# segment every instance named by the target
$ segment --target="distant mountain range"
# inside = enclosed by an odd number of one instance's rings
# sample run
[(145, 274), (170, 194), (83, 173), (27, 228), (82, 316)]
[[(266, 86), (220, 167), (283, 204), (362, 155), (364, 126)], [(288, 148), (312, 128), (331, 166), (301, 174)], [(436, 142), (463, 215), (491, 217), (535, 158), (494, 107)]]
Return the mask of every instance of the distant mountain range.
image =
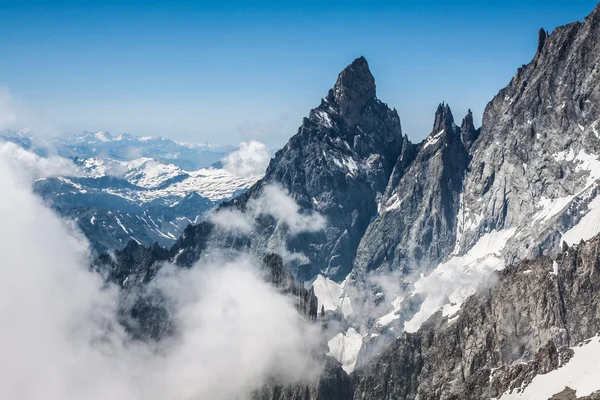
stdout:
[(17, 145), (23, 151), (42, 159), (59, 159), (73, 166), (62, 173), (37, 178), (34, 183), (34, 190), (64, 217), (75, 220), (82, 231), (88, 238), (94, 250), (100, 252), (123, 248), (129, 240), (150, 246), (156, 243), (162, 246), (171, 246), (188, 224), (200, 222), (208, 211), (224, 200), (228, 200), (243, 192), (261, 176), (236, 176), (224, 169), (221, 160), (236, 147), (214, 147), (207, 143), (198, 144), (177, 142), (165, 138), (138, 137), (127, 134), (113, 136), (106, 132), (72, 134), (50, 139), (41, 139), (29, 132), (16, 132), (3, 132), (0, 139)]
[(106, 158), (118, 160), (131, 160), (142, 157), (151, 158), (165, 164), (173, 164), (187, 170), (194, 170), (207, 167), (219, 161), (227, 154), (235, 150), (236, 146), (225, 146), (215, 147), (210, 142), (196, 143), (181, 142), (161, 137), (136, 136), (126, 133), (115, 136), (103, 131), (95, 132), (70, 133), (58, 137), (48, 138), (37, 136), (26, 130), (20, 131), (6, 131), (0, 134), (0, 138), (17, 144), (40, 155), (54, 154), (64, 157), (93, 158), (91, 157)]

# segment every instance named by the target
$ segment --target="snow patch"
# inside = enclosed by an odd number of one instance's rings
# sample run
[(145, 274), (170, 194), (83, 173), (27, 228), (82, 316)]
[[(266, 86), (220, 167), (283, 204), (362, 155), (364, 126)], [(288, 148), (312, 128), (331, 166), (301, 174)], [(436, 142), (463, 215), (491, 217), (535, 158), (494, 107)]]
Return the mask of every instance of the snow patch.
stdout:
[(497, 231), (495, 230), (482, 236), (474, 246), (465, 254), (461, 256), (455, 256), (437, 266), (432, 273), (417, 280), (414, 285), (414, 293), (422, 293), (427, 295), (420, 309), (410, 320), (405, 323), (405, 332), (416, 332), (424, 322), (439, 309), (450, 304), (450, 306), (443, 309), (444, 315), (451, 315), (457, 312), (466, 298), (475, 293), (479, 283), (493, 271), (503, 269), (505, 264), (500, 255), (507, 242), (516, 232), (516, 227)]
[(333, 123), (329, 115), (325, 111), (321, 110), (316, 110), (316, 115), (323, 125), (329, 128), (333, 127)]
[(428, 136), (423, 147), (423, 149), (424, 149), (438, 142), (443, 134), (445, 130), (443, 129), (437, 133), (433, 136)]
[(342, 368), (348, 373), (350, 373), (354, 370), (357, 360), (358, 354), (362, 345), (362, 336), (353, 328), (349, 328), (345, 333), (339, 333), (330, 340), (328, 342), (329, 353), (342, 364)]
[(119, 218), (115, 215), (115, 218), (118, 224), (122, 229), (125, 233), (128, 233), (128, 231), (124, 225), (122, 223)]
[(400, 208), (402, 202), (398, 197), (397, 193), (393, 195), (387, 200), (386, 205), (384, 212), (388, 212)]
[(600, 388), (600, 368), (598, 368), (598, 361), (600, 358), (600, 338), (596, 336), (586, 343), (580, 346), (573, 347), (574, 353), (573, 357), (565, 364), (560, 368), (545, 374), (535, 376), (531, 382), (524, 390), (518, 393), (514, 389), (512, 393), (505, 393), (500, 398), (501, 400), (524, 399), (546, 399), (564, 390), (567, 386), (576, 391), (577, 398), (589, 395)]
[(578, 243), (582, 240), (588, 240), (600, 232), (600, 196), (598, 196), (592, 200), (588, 206), (589, 210), (585, 216), (574, 226), (563, 234), (562, 239), (570, 246)]
[(393, 321), (401, 317), (396, 313), (400, 310), (400, 306), (404, 298), (403, 296), (398, 296), (391, 302), (393, 309), (393, 311), (381, 317), (376, 320), (376, 326), (381, 327), (389, 325)]
[(348, 170), (351, 175), (355, 175), (355, 174), (358, 169), (358, 167), (356, 163), (353, 158), (349, 157), (347, 157), (343, 159), (343, 163), (344, 165)]
[(554, 216), (561, 212), (574, 198), (574, 196), (568, 196), (560, 198), (554, 199), (550, 199), (542, 196), (538, 203), (538, 207), (540, 210), (533, 217), (533, 221), (537, 221), (546, 222)]
[(335, 311), (342, 305), (342, 285), (337, 283), (330, 279), (320, 274), (319, 274), (310, 281), (305, 282), (305, 287), (309, 288), (312, 287), (317, 298), (318, 302), (318, 310), (320, 311), (322, 306), (327, 311)]

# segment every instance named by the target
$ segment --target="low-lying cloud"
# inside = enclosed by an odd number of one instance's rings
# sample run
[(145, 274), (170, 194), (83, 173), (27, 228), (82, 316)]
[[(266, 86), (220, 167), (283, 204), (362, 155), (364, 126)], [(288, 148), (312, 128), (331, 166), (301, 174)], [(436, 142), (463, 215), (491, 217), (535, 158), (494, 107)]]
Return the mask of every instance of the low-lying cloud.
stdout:
[[(314, 328), (299, 315), (290, 299), (262, 280), (255, 261), (247, 254), (227, 261), (217, 258), (202, 262), (187, 271), (166, 265), (152, 284), (163, 292), (169, 301), (172, 318), (177, 327), (177, 335), (155, 344), (131, 341), (117, 321), (119, 289), (105, 284), (99, 275), (89, 270), (89, 254), (87, 242), (78, 236), (31, 192), (30, 184), (14, 171), (14, 163), (7, 160), (6, 154), (0, 154), (0, 218), (3, 222), (0, 242), (0, 317), (4, 323), (0, 335), (0, 398), (31, 400), (114, 399), (118, 400), (209, 399), (244, 399), (267, 379), (276, 379), (283, 383), (314, 377), (315, 367), (311, 355), (318, 345), (318, 336)], [(288, 218), (288, 223), (298, 229), (306, 225)]]
[(223, 160), (223, 168), (234, 175), (244, 177), (264, 174), (270, 160), (270, 154), (268, 149), (265, 144), (253, 140), (249, 142), (242, 142), (239, 149), (227, 155)]
[(292, 236), (302, 232), (313, 232), (323, 230), (326, 226), (326, 220), (321, 214), (310, 211), (303, 211), (286, 190), (276, 185), (271, 184), (263, 187), (259, 196), (255, 198), (251, 198), (248, 202), (244, 212), (238, 210), (226, 209), (219, 210), (209, 216), (210, 220), (221, 228), (227, 231), (247, 234), (254, 231), (257, 218), (263, 215), (269, 215), (276, 219), (278, 223), (285, 226), (288, 234)]
[(32, 152), (27, 150), (16, 144), (11, 142), (5, 142), (0, 139), (0, 157), (6, 163), (10, 163), (12, 173), (20, 175), (24, 179), (38, 179), (56, 176), (79, 176), (80, 172), (77, 166), (69, 159), (51, 154), (47, 157), (42, 157)]

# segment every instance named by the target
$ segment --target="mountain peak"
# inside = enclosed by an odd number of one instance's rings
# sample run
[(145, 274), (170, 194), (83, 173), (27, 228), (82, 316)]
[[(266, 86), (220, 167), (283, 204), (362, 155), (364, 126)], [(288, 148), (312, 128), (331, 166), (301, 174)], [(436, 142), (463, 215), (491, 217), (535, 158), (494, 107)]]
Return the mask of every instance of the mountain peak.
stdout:
[(434, 123), (433, 128), (433, 132), (438, 132), (445, 129), (449, 125), (454, 124), (454, 119), (451, 111), (449, 105), (442, 102), (438, 107), (436, 111)]
[(548, 33), (542, 28), (541, 27), (538, 33), (538, 42), (537, 53), (539, 53), (541, 52), (543, 48), (547, 37), (548, 37)]
[(469, 109), (466, 116), (463, 119), (461, 126), (461, 128), (465, 129), (469, 129), (473, 128), (474, 130), (474, 126), (473, 115), (471, 109)]
[(475, 128), (472, 111), (469, 109), (467, 114), (464, 118), (462, 122), (460, 130), (463, 143), (468, 150), (474, 141), (476, 140), (478, 136), (480, 131)]
[(328, 95), (327, 100), (337, 105), (341, 115), (349, 126), (356, 124), (359, 113), (369, 101), (375, 99), (376, 93), (376, 87), (374, 78), (370, 71), (367, 60), (361, 56), (348, 65), (338, 76), (337, 80), (333, 88)]

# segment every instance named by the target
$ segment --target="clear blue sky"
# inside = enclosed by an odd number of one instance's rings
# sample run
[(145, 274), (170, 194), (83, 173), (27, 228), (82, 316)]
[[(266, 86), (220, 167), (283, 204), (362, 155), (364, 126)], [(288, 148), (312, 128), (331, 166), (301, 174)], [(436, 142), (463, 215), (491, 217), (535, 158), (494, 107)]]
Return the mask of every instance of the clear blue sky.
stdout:
[(540, 26), (552, 31), (556, 26), (582, 19), (596, 6), (593, 0), (555, 1), (426, 1), (279, 1), (114, 2), (106, 1), (39, 2), (21, 1), (3, 2), (0, 6), (0, 106), (11, 108), (10, 123), (52, 133), (87, 130), (108, 130), (113, 133), (129, 132), (140, 135), (159, 135), (187, 141), (211, 141), (220, 145), (256, 138), (276, 149), (295, 133), (302, 119), (333, 84), (339, 71), (357, 56), (366, 56), (378, 85), (378, 97), (399, 111), (404, 131), (416, 142), (430, 132), (436, 105), (443, 100), (450, 104), (458, 121), (472, 107), (478, 120), (487, 102), (509, 81), (521, 64), (528, 63), (534, 55)]

